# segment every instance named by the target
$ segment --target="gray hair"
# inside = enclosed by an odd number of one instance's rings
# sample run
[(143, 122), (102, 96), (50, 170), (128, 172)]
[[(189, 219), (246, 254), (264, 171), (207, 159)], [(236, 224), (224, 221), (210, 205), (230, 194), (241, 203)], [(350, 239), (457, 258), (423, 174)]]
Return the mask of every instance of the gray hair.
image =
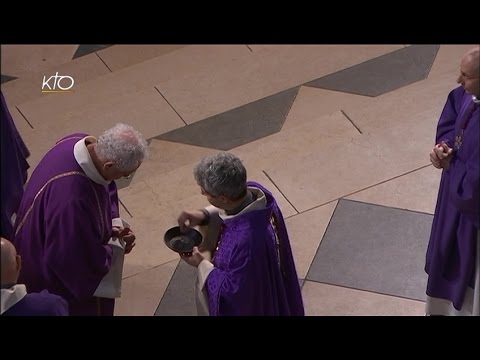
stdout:
[(232, 200), (236, 200), (240, 198), (245, 194), (246, 190), (247, 173), (246, 169), (239, 158), (230, 153), (222, 152), (202, 159), (194, 169), (194, 177), (198, 184), (207, 192), (215, 196), (223, 195)]
[(130, 171), (138, 167), (143, 160), (148, 156), (148, 144), (142, 135), (131, 126), (120, 123), (107, 130), (98, 138), (95, 150), (98, 157), (103, 161), (112, 161), (120, 171)]

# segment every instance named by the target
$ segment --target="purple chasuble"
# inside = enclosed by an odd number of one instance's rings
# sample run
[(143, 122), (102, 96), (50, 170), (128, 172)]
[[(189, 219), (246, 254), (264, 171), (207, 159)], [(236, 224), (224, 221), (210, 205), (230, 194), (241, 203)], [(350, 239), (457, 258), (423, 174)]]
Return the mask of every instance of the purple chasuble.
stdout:
[(1, 192), (0, 196), (1, 204), (1, 236), (11, 241), (13, 238), (13, 225), (11, 221), (12, 215), (17, 212), (23, 193), (23, 188), (27, 178), (27, 171), (29, 167), (27, 160), (30, 154), (17, 129), (7, 106), (3, 93), (0, 92), (1, 102), (1, 113), (0, 117), (1, 126), (0, 133), (1, 137), (0, 141), (1, 147)]
[[(272, 194), (260, 184), (253, 182), (248, 182), (248, 186), (255, 187), (263, 191), (267, 200), (266, 208), (245, 213), (223, 221), (218, 247), (213, 260), (214, 268), (207, 277), (206, 283), (209, 301), (209, 311), (211, 316), (304, 316), (304, 310), (300, 288), (289, 239), (282, 214)], [(279, 245), (277, 243), (274, 228), (271, 222), (272, 218), (278, 235)]]
[(67, 316), (69, 315), (67, 302), (59, 296), (52, 294), (45, 290), (39, 293), (29, 293), (18, 302), (2, 314), (2, 316)]
[(480, 226), (480, 110), (479, 105), (473, 103), (471, 94), (466, 93), (461, 86), (450, 92), (438, 124), (436, 142), (446, 141), (450, 147), (454, 148), (456, 142), (455, 138), (463, 133), (461, 141), (461, 147), (456, 151), (448, 169), (443, 170), (426, 258), (425, 270), (428, 274), (428, 280), (426, 293), (431, 297), (446, 299), (451, 301), (458, 311), (462, 308), (467, 286), (474, 287), (474, 281), (476, 257), (476, 250), (477, 232)]
[(74, 157), (74, 145), (88, 134), (79, 133), (70, 135), (60, 140), (44, 157), (34, 171), (26, 187), (16, 220), (14, 244), (23, 261), (19, 282), (24, 283), (29, 292), (38, 292), (44, 289), (67, 300), (71, 315), (113, 315), (114, 299), (97, 298), (93, 295), (100, 282), (110, 269), (113, 249), (108, 244), (112, 230), (112, 214), (118, 213), (118, 200), (115, 182), (111, 182), (109, 186), (99, 184), (88, 178)]

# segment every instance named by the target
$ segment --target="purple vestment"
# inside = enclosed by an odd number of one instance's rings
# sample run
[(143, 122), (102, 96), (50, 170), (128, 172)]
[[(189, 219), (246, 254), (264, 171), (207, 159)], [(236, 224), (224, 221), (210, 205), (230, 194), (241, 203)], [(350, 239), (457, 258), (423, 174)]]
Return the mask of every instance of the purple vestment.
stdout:
[(2, 314), (2, 316), (67, 316), (69, 315), (67, 302), (59, 296), (52, 294), (45, 290), (38, 293), (30, 293), (25, 296), (18, 302)]
[(26, 187), (16, 220), (14, 244), (23, 261), (19, 281), (25, 284), (29, 292), (37, 292), (45, 289), (66, 299), (69, 305), (70, 315), (113, 315), (114, 299), (97, 298), (93, 295), (100, 282), (110, 269), (113, 249), (108, 244), (112, 231), (112, 216), (118, 217), (118, 200), (115, 182), (111, 182), (109, 186), (99, 184), (88, 178), (74, 157), (74, 145), (87, 134), (73, 134), (59, 141), (43, 158), (33, 173)]
[(450, 147), (454, 147), (456, 136), (462, 133), (462, 128), (466, 124), (461, 147), (455, 154), (447, 170), (443, 170), (439, 190), (431, 234), (426, 256), (426, 264), (425, 269), (428, 274), (427, 296), (451, 300), (454, 306), (458, 311), (462, 308), (467, 286), (474, 287), (474, 280), (476, 257), (476, 249), (477, 233), (480, 223), (480, 112), (479, 105), (473, 103), (471, 94), (466, 93), (462, 87), (458, 87), (450, 93), (438, 124), (436, 142), (446, 141)]
[(11, 221), (12, 215), (17, 212), (23, 193), (23, 187), (27, 179), (27, 171), (29, 167), (27, 160), (30, 154), (21, 137), (9, 112), (3, 93), (0, 92), (1, 102), (1, 116), (0, 120), (1, 124), (1, 185), (1, 236), (10, 240), (13, 240), (13, 225)]
[[(209, 311), (211, 316), (247, 315), (256, 316), (303, 316), (304, 312), (302, 297), (291, 249), (288, 235), (282, 214), (274, 198), (270, 192), (258, 183), (249, 182), (248, 186), (259, 188), (265, 193), (267, 204), (265, 209), (256, 210), (225, 220), (222, 225), (218, 248), (213, 260), (214, 268), (209, 274), (206, 281), (209, 303)], [(279, 246), (277, 244), (274, 229), (271, 223), (272, 218), (278, 234)]]

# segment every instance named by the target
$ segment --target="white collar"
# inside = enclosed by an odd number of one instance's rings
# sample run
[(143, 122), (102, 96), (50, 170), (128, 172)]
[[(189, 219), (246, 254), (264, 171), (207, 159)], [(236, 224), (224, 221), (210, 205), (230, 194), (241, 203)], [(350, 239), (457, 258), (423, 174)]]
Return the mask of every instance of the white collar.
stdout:
[(227, 215), (224, 210), (219, 211), (219, 216), (222, 220), (226, 220), (231, 219), (237, 216), (242, 215), (246, 213), (251, 211), (263, 209), (266, 207), (266, 203), (267, 203), (266, 197), (262, 190), (259, 189), (255, 187), (248, 187), (249, 190), (257, 196), (256, 200), (254, 201), (243, 209), (243, 210), (236, 214), (232, 215)]
[(475, 104), (479, 104), (480, 103), (480, 99), (476, 99), (478, 98), (474, 95), (472, 95), (472, 99)]
[(88, 150), (86, 145), (86, 141), (92, 143), (96, 143), (96, 138), (92, 136), (87, 136), (80, 140), (75, 144), (74, 149), (74, 156), (77, 162), (84, 171), (87, 176), (93, 181), (98, 184), (108, 186), (110, 182), (104, 179), (101, 175), (96, 168)]
[(27, 295), (26, 286), (21, 284), (18, 284), (8, 289), (1, 289), (1, 299), (0, 297), (1, 315), (21, 300)]

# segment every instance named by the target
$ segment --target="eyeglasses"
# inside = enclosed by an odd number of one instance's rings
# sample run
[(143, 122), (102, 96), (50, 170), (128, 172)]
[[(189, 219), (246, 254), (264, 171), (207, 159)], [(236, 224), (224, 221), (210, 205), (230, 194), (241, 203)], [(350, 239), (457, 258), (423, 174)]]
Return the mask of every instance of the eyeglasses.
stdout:
[(120, 172), (121, 171), (117, 168), (115, 169), (121, 173), (119, 174), (122, 178), (127, 179), (131, 179), (134, 175), (136, 171), (128, 172)]

